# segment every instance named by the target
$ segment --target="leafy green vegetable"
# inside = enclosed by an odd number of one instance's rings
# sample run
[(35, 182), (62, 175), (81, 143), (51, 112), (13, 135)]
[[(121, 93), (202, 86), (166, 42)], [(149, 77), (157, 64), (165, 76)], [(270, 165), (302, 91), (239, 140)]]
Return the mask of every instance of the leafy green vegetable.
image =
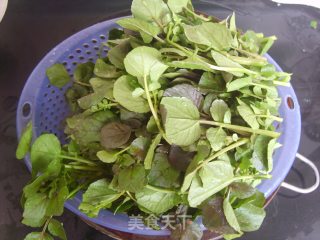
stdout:
[(16, 158), (19, 159), (23, 159), (26, 155), (29, 152), (32, 139), (32, 122), (29, 122), (26, 126), (26, 127), (23, 131), (21, 136), (20, 139), (16, 152)]
[(191, 100), (195, 106), (197, 106), (198, 110), (200, 108), (203, 100), (203, 97), (201, 93), (194, 87), (188, 84), (178, 84), (173, 87), (169, 88), (167, 88), (164, 92), (163, 96), (166, 97), (184, 97)]
[[(225, 20), (219, 21), (214, 17), (196, 13), (190, 0), (132, 0), (132, 16), (116, 21), (123, 29), (113, 28), (108, 35), (109, 39), (100, 45), (100, 49), (107, 47), (106, 57), (99, 56), (95, 63), (89, 62), (77, 64), (73, 73), (66, 70), (63, 65), (57, 63), (47, 69), (47, 75), (51, 84), (61, 88), (73, 77), (74, 81), (64, 93), (71, 111), (65, 121), (65, 136), (62, 140), (51, 134), (41, 134), (32, 144), (32, 126), (30, 122), (23, 132), (15, 156), (20, 159), (30, 153), (32, 168), (32, 179), (23, 190), (22, 203), (24, 210), (22, 223), (32, 227), (42, 228), (42, 232), (29, 233), (25, 239), (67, 239), (62, 224), (53, 218), (62, 215), (65, 201), (82, 193), (83, 198), (79, 206), (80, 210), (89, 217), (95, 217), (104, 209), (117, 213), (140, 215), (146, 223), (153, 217), (175, 216), (172, 222), (176, 228), (171, 237), (178, 240), (199, 240), (204, 237), (201, 228), (195, 220), (200, 214), (208, 230), (220, 234), (227, 240), (242, 236), (244, 232), (257, 230), (263, 222), (265, 197), (256, 187), (262, 180), (272, 177), (267, 173), (272, 172), (274, 151), (281, 145), (276, 140), (282, 133), (275, 131), (274, 122), (283, 122), (278, 110), (281, 102), (277, 86), (289, 86), (291, 74), (278, 71), (264, 56), (276, 40), (275, 36), (266, 37), (261, 33), (256, 33), (250, 30), (244, 33), (236, 28), (236, 18), (234, 13)], [(160, 231), (160, 227), (156, 222), (152, 228)], [(189, 216), (185, 220), (178, 216)]]
[(70, 77), (67, 71), (64, 66), (64, 65), (57, 63), (53, 65), (46, 70), (46, 74), (49, 80), (52, 85), (60, 88), (64, 86), (70, 81)]
[(210, 108), (210, 112), (213, 119), (218, 122), (223, 122), (230, 123), (230, 119), (229, 121), (226, 116), (230, 110), (228, 106), (223, 100), (217, 99), (213, 101)]
[(239, 223), (234, 211), (228, 199), (226, 197), (223, 202), (223, 207), (224, 213), (228, 223), (232, 227), (239, 233), (241, 232)]
[(317, 29), (318, 24), (317, 20), (313, 20), (311, 21), (310, 22), (310, 27), (314, 29)]
[(206, 133), (206, 136), (210, 143), (213, 150), (215, 151), (219, 151), (222, 147), (226, 145), (226, 139), (227, 135), (225, 131), (221, 128), (209, 128)]
[(144, 162), (145, 169), (151, 169), (152, 165), (152, 160), (153, 162), (155, 148), (157, 147), (160, 142), (162, 138), (161, 134), (158, 134), (153, 140), (149, 148), (145, 157)]
[(201, 168), (199, 172), (192, 180), (188, 196), (188, 200), (191, 207), (196, 207), (204, 201), (214, 194), (218, 192), (230, 184), (233, 180), (233, 167), (228, 163), (224, 161), (215, 161), (207, 164), (202, 168)]
[(181, 97), (163, 97), (161, 103), (161, 113), (164, 120), (165, 128), (166, 132), (166, 136), (172, 144), (176, 144), (181, 146), (185, 146), (189, 145), (193, 143), (199, 139), (201, 133), (199, 120), (200, 116), (198, 111), (195, 105), (189, 99)]
[(223, 205), (224, 201), (222, 197), (218, 196), (216, 196), (204, 203), (202, 207), (203, 223), (205, 227), (212, 231), (216, 232), (220, 234), (231, 234), (235, 232), (232, 227), (231, 227), (227, 221), (226, 217), (223, 210)]
[(50, 235), (46, 233), (42, 234), (42, 232), (31, 232), (33, 233), (29, 233), (24, 239), (25, 240), (37, 240), (41, 239), (42, 236), (42, 240), (53, 240), (52, 236), (50, 236)]
[(200, 25), (192, 26), (184, 24), (182, 26), (184, 30), (186, 36), (188, 40), (194, 43), (204, 45), (219, 51), (222, 50), (229, 50), (231, 46), (232, 40), (232, 36), (230, 32), (226, 27), (225, 25), (217, 23), (207, 22), (205, 22)]
[(85, 83), (89, 82), (89, 81), (93, 75), (94, 65), (92, 62), (86, 62), (88, 63), (84, 63), (77, 65), (74, 71), (74, 79), (79, 82), (83, 82)]
[(160, 26), (161, 27), (165, 26), (171, 19), (170, 17), (170, 13), (167, 5), (161, 0), (162, 1), (156, 0), (133, 0), (132, 2), (131, 9), (132, 13), (135, 18), (144, 20), (150, 22), (154, 22)]
[(127, 72), (132, 75), (138, 78), (142, 78), (146, 76), (150, 76), (151, 81), (158, 81), (159, 77), (164, 73), (168, 66), (161, 62), (161, 53), (157, 49), (149, 47), (142, 46), (134, 49), (128, 54), (124, 60), (124, 64)]
[(169, 163), (166, 155), (162, 153), (156, 153), (154, 158), (153, 165), (148, 176), (148, 181), (150, 184), (158, 187), (169, 188), (175, 187), (179, 186), (179, 182), (180, 172), (173, 168), (171, 166)]
[(159, 214), (163, 213), (169, 210), (181, 202), (181, 199), (177, 193), (173, 192), (164, 192), (158, 191), (153, 188), (151, 189), (147, 187), (145, 187), (140, 191), (136, 193), (136, 197), (138, 205), (141, 206), (149, 211), (154, 213), (158, 215)]
[(111, 206), (111, 203), (118, 199), (123, 193), (115, 191), (109, 187), (109, 182), (105, 179), (101, 179), (97, 181), (92, 183), (87, 190), (83, 195), (83, 200), (79, 207), (79, 209), (91, 217), (96, 217), (101, 209), (104, 209)]
[(123, 76), (118, 79), (117, 80), (114, 85), (113, 94), (116, 101), (121, 105), (127, 109), (131, 111), (141, 113), (145, 113), (150, 111), (147, 101), (142, 97), (133, 97), (132, 95), (132, 91), (134, 90), (130, 85), (129, 81), (134, 79), (134, 78), (128, 75), (127, 76)]
[(139, 164), (140, 165), (129, 166), (131, 167), (125, 168), (120, 170), (118, 180), (118, 186), (120, 190), (128, 191), (133, 192), (137, 192), (141, 190), (146, 184), (146, 175), (145, 170), (143, 166)]
[(63, 226), (63, 224), (58, 221), (54, 219), (51, 219), (48, 225), (48, 229), (50, 233), (54, 236), (55, 236), (62, 240), (67, 240), (67, 239)]
[(251, 231), (255, 231), (259, 229), (264, 219), (266, 214), (264, 209), (249, 203), (245, 204), (244, 204), (238, 208), (235, 209), (234, 212), (237, 219), (240, 227), (242, 231), (250, 232)]
[(100, 139), (101, 145), (107, 149), (111, 149), (120, 147), (126, 143), (129, 139), (131, 134), (131, 128), (127, 125), (123, 124), (119, 122), (113, 122), (106, 124), (101, 130), (101, 134)]
[(33, 144), (30, 151), (31, 155), (30, 154), (32, 165), (32, 171), (33, 171), (35, 175), (36, 173), (45, 171), (50, 163), (58, 158), (60, 153), (61, 153), (61, 147), (60, 142), (57, 137), (53, 134), (44, 134), (37, 138), (36, 140)]

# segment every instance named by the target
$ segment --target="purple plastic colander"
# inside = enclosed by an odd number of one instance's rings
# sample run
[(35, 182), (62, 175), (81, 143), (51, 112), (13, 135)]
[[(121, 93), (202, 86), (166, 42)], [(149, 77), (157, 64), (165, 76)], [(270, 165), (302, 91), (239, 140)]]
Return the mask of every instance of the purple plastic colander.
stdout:
[[(114, 22), (118, 19), (112, 19), (96, 24), (81, 31), (68, 38), (53, 49), (44, 57), (32, 72), (25, 85), (20, 98), (17, 113), (17, 129), (18, 137), (20, 137), (23, 129), (29, 121), (32, 121), (34, 128), (34, 139), (42, 133), (54, 133), (62, 142), (65, 141), (64, 128), (64, 119), (68, 116), (69, 112), (68, 106), (63, 95), (70, 85), (60, 89), (50, 85), (45, 73), (47, 68), (55, 63), (63, 63), (71, 76), (76, 64), (88, 61), (94, 62), (98, 57), (98, 54), (106, 55), (107, 48), (100, 49), (101, 43), (106, 41), (108, 31), (119, 26)], [(278, 131), (283, 133), (279, 139), (279, 141), (283, 146), (275, 151), (274, 157), (273, 177), (269, 180), (264, 180), (257, 188), (268, 197), (279, 187), (285, 178), (294, 162), (299, 144), (301, 127), (300, 110), (297, 98), (292, 87), (278, 87), (278, 91), (282, 101), (279, 111), (281, 116), (285, 120), (279, 126)], [(125, 214), (114, 214), (107, 210), (100, 211), (99, 216), (91, 219), (77, 209), (83, 196), (80, 192), (75, 198), (66, 202), (65, 207), (72, 211), (77, 215), (86, 219), (94, 223), (110, 229), (136, 234), (158, 236), (166, 236), (170, 234), (170, 230), (146, 230), (135, 229), (129, 230), (128, 225), (129, 217)], [(268, 55), (265, 55), (271, 64), (275, 65), (278, 71), (282, 71), (279, 65)], [(29, 156), (24, 160), (28, 168), (31, 169)], [(197, 219), (201, 222), (201, 218)]]

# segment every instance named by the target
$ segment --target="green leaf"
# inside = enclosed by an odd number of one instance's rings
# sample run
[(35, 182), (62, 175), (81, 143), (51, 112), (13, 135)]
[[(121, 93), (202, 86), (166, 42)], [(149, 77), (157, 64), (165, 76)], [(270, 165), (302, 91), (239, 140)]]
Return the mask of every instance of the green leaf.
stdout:
[(28, 226), (33, 227), (40, 227), (45, 223), (47, 216), (46, 218), (46, 213), (49, 203), (47, 196), (43, 193), (37, 193), (30, 196), (29, 196), (24, 204), (24, 208), (23, 217), (22, 223)]
[(123, 193), (120, 193), (110, 189), (109, 185), (110, 183), (105, 179), (101, 179), (91, 184), (87, 190), (83, 195), (83, 200), (79, 207), (79, 209), (89, 216), (90, 217), (96, 217), (101, 209), (109, 208), (110, 207), (112, 202), (116, 201), (119, 197), (121, 197)]
[(249, 204), (245, 204), (234, 210), (235, 214), (236, 217), (239, 223), (241, 230), (246, 232), (255, 231), (259, 229), (266, 215), (266, 213), (264, 209), (256, 206), (252, 204), (248, 203)]
[(269, 142), (273, 139), (267, 136), (259, 135), (258, 135), (255, 140), (253, 148), (254, 149), (251, 161), (253, 165), (257, 170), (262, 171), (267, 171), (269, 170), (268, 167), (270, 164), (270, 155), (268, 160), (268, 148)]
[(47, 76), (50, 82), (50, 84), (59, 88), (63, 87), (65, 85), (70, 81), (70, 77), (63, 64), (57, 63), (47, 68), (46, 73)]
[(240, 226), (234, 211), (228, 199), (226, 197), (223, 202), (223, 208), (226, 219), (230, 226), (238, 232), (241, 233)]
[(198, 223), (188, 221), (183, 225), (187, 225), (185, 226), (181, 225), (183, 224), (174, 225), (175, 229), (172, 229), (170, 239), (175, 240), (201, 240), (203, 236), (203, 232), (201, 228)]
[(153, 165), (148, 176), (148, 181), (151, 185), (159, 187), (167, 188), (178, 187), (179, 185), (179, 181), (180, 172), (175, 169), (169, 164), (168, 159), (166, 154), (162, 153), (156, 153), (154, 158)]
[(132, 141), (131, 145), (130, 146), (129, 153), (137, 159), (137, 160), (142, 161), (144, 160), (147, 154), (148, 148), (149, 150), (150, 143), (150, 139), (145, 137), (143, 137), (141, 136)]
[(122, 27), (130, 30), (140, 32), (141, 35), (145, 37), (148, 35), (154, 38), (158, 38), (157, 36), (161, 31), (161, 29), (159, 27), (140, 19), (130, 18), (124, 18), (117, 21), (117, 23)]
[(199, 112), (197, 108), (189, 99), (177, 97), (163, 97), (160, 105), (162, 118), (164, 119), (164, 127), (165, 125), (166, 136), (171, 143), (181, 146), (186, 146), (190, 145), (200, 138), (201, 132), (199, 120), (200, 116)]
[(255, 129), (259, 129), (259, 124), (256, 116), (250, 107), (244, 104), (243, 104), (239, 106), (238, 105), (237, 109), (240, 115), (251, 128)]
[(229, 223), (228, 223), (223, 210), (223, 198), (220, 196), (216, 196), (206, 202), (202, 205), (202, 216), (203, 216), (202, 220), (205, 227), (211, 231), (213, 231), (220, 234), (232, 234), (236, 232), (230, 227)]
[(235, 17), (235, 12), (233, 12), (230, 18), (230, 26), (229, 27), (230, 31), (235, 32), (237, 32), (236, 24)]
[(53, 240), (53, 237), (46, 233), (44, 233), (42, 238), (41, 239), (42, 233), (40, 232), (31, 232), (33, 233), (29, 233), (24, 239), (25, 240), (40, 240), (38, 239), (45, 240)]
[(99, 58), (98, 60), (97, 58), (94, 68), (94, 74), (99, 77), (104, 78), (113, 78), (113, 79), (117, 78), (122, 75), (122, 73), (117, 71), (116, 67), (115, 67), (111, 65), (106, 63), (103, 59)]
[(224, 122), (225, 116), (228, 111), (230, 111), (228, 106), (224, 101), (220, 99), (217, 99), (213, 101), (211, 105), (210, 110), (211, 115), (214, 120), (215, 121), (220, 122)]
[[(211, 53), (212, 57), (218, 66), (223, 67), (227, 67), (231, 68), (240, 69), (240, 71), (246, 68), (243, 67), (238, 63), (231, 60), (225, 56), (220, 53), (217, 52), (212, 50)], [(229, 71), (229, 73), (230, 73), (238, 77), (244, 76), (243, 75), (243, 73), (238, 71)]]
[(127, 109), (131, 111), (141, 113), (145, 113), (150, 111), (149, 106), (147, 100), (142, 97), (136, 97), (136, 98), (132, 96), (132, 91), (135, 89), (130, 86), (129, 80), (135, 79), (129, 75), (125, 75), (121, 77), (115, 82), (113, 92), (115, 100), (121, 105)]
[(194, 87), (189, 84), (178, 84), (174, 86), (165, 90), (163, 96), (166, 97), (184, 97), (191, 100), (195, 106), (199, 109), (201, 105), (203, 100), (203, 96), (202, 95), (198, 90), (198, 89)]
[(36, 139), (31, 148), (31, 155), (32, 170), (34, 174), (45, 171), (50, 163), (59, 157), (59, 155), (61, 152), (61, 147), (60, 142), (57, 137), (53, 134), (42, 134), (41, 136)]
[(88, 83), (92, 76), (93, 76), (94, 65), (92, 62), (88, 62), (86, 63), (78, 64), (75, 69), (74, 72), (74, 79), (79, 82), (81, 82)]
[(183, 9), (187, 7), (187, 6), (190, 1), (191, 0), (168, 0), (168, 2), (167, 3), (171, 11), (175, 13), (179, 13), (183, 11)]
[(206, 90), (221, 91), (223, 91), (225, 87), (225, 85), (224, 81), (220, 75), (214, 74), (210, 72), (204, 72), (201, 77), (199, 81), (199, 87)]
[(112, 48), (108, 51), (108, 57), (111, 63), (115, 66), (120, 69), (124, 69), (124, 60), (125, 56), (129, 53), (130, 49), (131, 51), (130, 42), (127, 40)]
[(246, 77), (244, 78), (240, 78), (233, 81), (227, 83), (226, 88), (227, 86), (227, 92), (230, 92), (238, 90), (242, 88), (247, 87), (252, 83), (252, 78), (250, 77)]
[(89, 94), (82, 97), (77, 100), (77, 101), (79, 105), (82, 109), (87, 109), (93, 106), (98, 104), (105, 98), (109, 99), (113, 99), (113, 91), (114, 81), (107, 81), (103, 79), (99, 78), (91, 78), (89, 82), (92, 86), (94, 93)]
[(233, 180), (233, 167), (228, 162), (224, 161), (216, 160), (218, 161), (211, 162), (202, 167), (199, 172), (192, 180), (188, 196), (189, 205), (192, 207), (196, 207), (204, 201), (230, 184)]
[[(143, 78), (145, 76), (150, 76), (151, 81), (157, 81), (164, 72), (168, 67), (168, 66), (161, 62), (161, 53), (157, 49), (149, 47), (142, 46), (136, 48), (129, 52), (129, 53), (124, 60), (124, 64), (127, 72), (132, 75), (139, 78)], [(139, 83), (142, 85), (144, 83)]]
[(207, 94), (204, 100), (203, 106), (202, 108), (204, 113), (209, 114), (210, 114), (210, 110), (212, 103), (217, 97), (217, 95), (213, 93), (209, 93), (208, 96)]
[(318, 24), (317, 20), (313, 20), (311, 21), (310, 22), (310, 27), (314, 29), (317, 29)]
[(157, 134), (155, 138), (153, 139), (151, 144), (148, 149), (147, 154), (144, 160), (144, 165), (145, 169), (151, 169), (153, 160), (156, 147), (158, 146), (162, 138), (162, 136), (161, 134)]
[(209, 141), (201, 140), (198, 142), (197, 149), (197, 153), (189, 165), (186, 171), (183, 184), (181, 188), (181, 192), (185, 192), (190, 186), (192, 182), (192, 180), (196, 174), (198, 172), (196, 171), (199, 162), (204, 160), (210, 153), (211, 148), (209, 143), (207, 142)]
[(138, 164), (139, 165), (134, 165), (120, 170), (118, 180), (118, 186), (120, 190), (122, 190), (132, 192), (136, 192), (141, 190), (146, 184), (146, 175), (144, 167), (142, 165)]
[(102, 150), (97, 152), (97, 157), (103, 162), (108, 163), (112, 163), (116, 161), (118, 156), (116, 155), (117, 151), (110, 151)]
[(218, 151), (227, 144), (225, 143), (227, 135), (225, 132), (222, 128), (212, 128), (214, 127), (210, 128), (206, 131), (206, 136), (210, 143), (212, 148), (214, 151)]
[(233, 182), (235, 183), (230, 184), (230, 188), (232, 196), (234, 196), (240, 199), (244, 199), (250, 197), (255, 194), (255, 188), (254, 188), (247, 183), (243, 182)]
[(57, 237), (62, 240), (67, 240), (67, 237), (65, 231), (63, 227), (63, 224), (56, 220), (55, 219), (51, 219), (49, 223), (48, 228), (49, 232), (54, 236)]
[(181, 199), (179, 195), (174, 192), (162, 192), (153, 190), (146, 187), (140, 191), (135, 194), (137, 201), (138, 204), (147, 210), (157, 215), (166, 212), (181, 202)]
[(112, 122), (107, 124), (101, 129), (101, 133), (100, 140), (102, 146), (107, 149), (112, 149), (120, 147), (126, 143), (129, 139), (131, 135), (131, 129), (128, 125), (118, 122)]
[(143, 89), (139, 87), (139, 88), (134, 89), (134, 91), (132, 93), (132, 97), (136, 98), (139, 97), (143, 96), (145, 93), (144, 89)]
[(231, 46), (232, 41), (232, 37), (231, 32), (227, 29), (225, 25), (217, 23), (207, 22), (205, 22), (200, 25), (196, 25), (194, 26), (183, 24), (184, 31), (187, 38), (190, 41), (197, 44), (205, 45), (218, 51), (225, 50), (229, 50)]
[(131, 7), (131, 11), (134, 17), (140, 19), (150, 22), (154, 22), (163, 27), (168, 23), (171, 21), (170, 12), (167, 5), (161, 0), (133, 0), (132, 3)]
[(75, 115), (70, 118), (66, 118), (67, 126), (64, 133), (71, 135), (79, 145), (87, 145), (93, 142), (100, 142), (100, 132), (102, 127), (107, 123), (111, 121), (115, 120), (115, 114), (109, 110), (105, 110), (89, 115), (91, 116), (86, 116), (82, 114)]
[(277, 139), (273, 139), (269, 141), (267, 149), (267, 171), (270, 172), (272, 171), (273, 167), (273, 154), (274, 150), (282, 146), (282, 145), (277, 142)]
[(32, 123), (30, 120), (26, 126), (21, 135), (20, 139), (16, 152), (16, 158), (19, 159), (23, 159), (26, 155), (29, 152), (32, 139), (32, 132), (33, 134), (32, 127)]
[(204, 62), (199, 60), (192, 57), (188, 57), (188, 58), (183, 60), (177, 61), (168, 62), (167, 65), (171, 67), (185, 69), (199, 70), (208, 71), (208, 72), (213, 71), (210, 67), (209, 63)]

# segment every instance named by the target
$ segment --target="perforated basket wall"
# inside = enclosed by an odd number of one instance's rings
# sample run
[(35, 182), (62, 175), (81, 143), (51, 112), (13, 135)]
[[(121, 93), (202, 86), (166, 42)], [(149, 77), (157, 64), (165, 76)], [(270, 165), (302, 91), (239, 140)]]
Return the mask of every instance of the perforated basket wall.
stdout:
[[(45, 73), (46, 69), (53, 64), (58, 62), (64, 64), (71, 76), (76, 64), (88, 61), (94, 62), (99, 56), (97, 55), (106, 56), (107, 48), (101, 48), (101, 43), (105, 41), (108, 37), (107, 33), (111, 29), (117, 26), (114, 19), (99, 23), (83, 30), (67, 39), (49, 52), (41, 61), (34, 70), (28, 79), (21, 95), (17, 112), (17, 125), (18, 137), (20, 137), (22, 131), (26, 124), (31, 120), (34, 127), (34, 138), (45, 132), (53, 133), (57, 135), (61, 141), (65, 142), (64, 127), (64, 120), (69, 114), (68, 107), (64, 97), (64, 93), (69, 86), (60, 89), (50, 85)], [(282, 103), (280, 107), (280, 115), (284, 118), (284, 122), (280, 125), (278, 129), (282, 134), (278, 141), (284, 146), (277, 150), (274, 156), (274, 163), (273, 178), (262, 182), (259, 186), (260, 190), (265, 193), (266, 197), (270, 196), (282, 182), (293, 164), (298, 147), (300, 138), (300, 111), (297, 99), (292, 87), (278, 87), (279, 93), (282, 99)], [(168, 230), (155, 231), (153, 230), (128, 229), (128, 216), (124, 214), (113, 215), (110, 211), (101, 211), (98, 217), (93, 219), (89, 218), (78, 210), (78, 206), (81, 201), (81, 194), (78, 194), (74, 199), (67, 202), (65, 206), (76, 214), (102, 226), (116, 230), (138, 234), (159, 236), (170, 235)], [(270, 63), (274, 64), (280, 72), (282, 70), (271, 57), (267, 56)], [(25, 161), (30, 170), (30, 162), (27, 157)]]

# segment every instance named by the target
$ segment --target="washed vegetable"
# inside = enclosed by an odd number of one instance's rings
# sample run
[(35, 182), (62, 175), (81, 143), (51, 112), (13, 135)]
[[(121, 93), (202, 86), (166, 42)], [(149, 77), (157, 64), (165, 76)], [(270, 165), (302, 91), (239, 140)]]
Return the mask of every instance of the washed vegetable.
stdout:
[[(62, 89), (67, 83), (66, 100), (70, 107), (70, 116), (64, 120), (66, 138), (60, 140), (53, 134), (45, 133), (34, 139), (32, 123), (28, 124), (21, 137), (16, 155), (19, 160), (28, 155), (32, 165), (32, 178), (23, 191), (22, 203), (24, 208), (22, 223), (42, 230), (28, 234), (25, 239), (67, 239), (62, 223), (54, 218), (62, 214), (64, 203), (81, 191), (83, 197), (79, 209), (90, 217), (97, 217), (101, 210), (107, 209), (116, 213), (123, 212), (142, 216), (147, 224), (151, 216), (160, 219), (169, 214), (174, 214), (172, 239), (200, 239), (203, 235), (201, 228), (193, 220), (199, 215), (203, 215), (203, 224), (208, 230), (223, 235), (227, 240), (239, 237), (245, 233), (259, 229), (265, 216), (264, 197), (255, 187), (260, 181), (270, 178), (273, 164), (273, 151), (280, 146), (277, 142), (280, 133), (275, 130), (274, 123), (283, 121), (278, 111), (281, 101), (278, 95), (277, 86), (289, 86), (290, 74), (276, 71), (275, 67), (268, 62), (264, 55), (269, 50), (276, 38), (251, 31), (242, 32), (236, 28), (235, 14), (222, 21), (197, 13), (189, 0), (132, 0), (132, 16), (116, 21), (123, 29), (110, 30), (109, 39), (104, 45), (110, 47), (107, 56), (98, 58), (95, 63), (89, 62), (76, 65), (72, 80), (62, 64), (56, 63), (47, 69), (47, 77), (52, 85)], [(153, 229), (161, 229), (160, 220), (151, 225)], [(177, 217), (182, 214), (189, 217), (183, 221)]]

